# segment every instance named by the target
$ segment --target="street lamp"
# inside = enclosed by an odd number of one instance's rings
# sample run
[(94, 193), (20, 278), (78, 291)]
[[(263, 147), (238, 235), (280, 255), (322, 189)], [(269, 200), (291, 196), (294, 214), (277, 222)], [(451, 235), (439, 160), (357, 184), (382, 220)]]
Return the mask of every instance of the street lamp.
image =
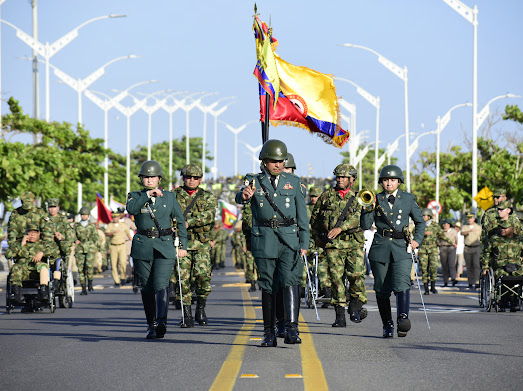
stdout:
[(236, 102), (234, 101), (228, 103), (220, 108), (216, 110), (210, 110), (209, 112), (214, 118), (214, 166), (212, 169), (214, 182), (215, 181), (217, 180), (217, 175), (218, 171), (217, 167), (218, 159), (218, 147), (217, 149), (218, 141), (217, 136), (218, 122), (218, 118), (222, 113), (226, 111), (229, 106), (234, 103)]
[(252, 164), (253, 162), (252, 171), (253, 173), (257, 171), (257, 167), (256, 166), (259, 162), (259, 156), (258, 154), (261, 149), (263, 146), (263, 144), (261, 144), (256, 147), (254, 147), (247, 143), (243, 141), (240, 141), (248, 148), (252, 155)]
[(229, 130), (234, 134), (235, 144), (234, 150), (235, 158), (234, 163), (235, 161), (234, 168), (234, 175), (237, 176), (238, 174), (237, 166), (238, 154), (238, 149), (237, 151), (238, 143), (238, 134), (241, 132), (250, 124), (259, 121), (253, 120), (249, 121), (240, 126), (236, 128), (225, 122), (220, 120), (220, 122), (224, 124), (227, 128)]
[[(127, 119), (127, 144), (126, 153), (127, 157), (126, 162), (126, 194), (130, 193), (130, 120), (131, 116), (135, 114), (139, 110), (143, 104), (142, 102), (137, 102), (135, 101), (133, 105), (128, 107), (123, 106), (120, 102), (116, 102), (115, 106)], [(124, 98), (126, 97), (129, 91), (136, 87), (140, 85), (158, 82), (155, 80), (150, 80), (137, 83), (131, 86), (125, 90), (121, 92)]]
[(50, 64), (48, 60), (78, 36), (78, 30), (90, 23), (103, 19), (111, 18), (126, 17), (126, 15), (121, 15), (111, 14), (93, 18), (81, 24), (51, 44), (47, 43), (43, 44), (21, 30), (9, 22), (0, 19), (0, 22), (4, 23), (16, 30), (16, 36), (33, 49), (37, 51), (39, 55), (43, 57), (46, 61), (46, 121), (50, 122), (50, 108), (49, 75), (49, 70)]
[(351, 115), (350, 120), (346, 119), (343, 114), (341, 114), (342, 118), (346, 120), (350, 123), (350, 133), (351, 137), (350, 137), (348, 145), (349, 155), (350, 164), (354, 164), (354, 160), (356, 155), (357, 149), (359, 145), (355, 141), (357, 137), (356, 120), (356, 105), (348, 102), (342, 99), (339, 100), (340, 105), (348, 111)]
[(405, 65), (403, 69), (383, 56), (374, 50), (364, 46), (346, 43), (338, 46), (352, 47), (362, 49), (370, 52), (378, 56), (378, 61), (390, 71), (393, 73), (404, 82), (405, 111), (405, 115), (406, 153), (406, 183), (407, 191), (410, 192), (410, 161), (408, 157), (409, 151), (410, 150), (409, 145), (410, 141), (409, 130), (408, 103), (408, 71)]
[(196, 107), (200, 100), (194, 100), (190, 104), (186, 104), (187, 100), (193, 96), (198, 95), (205, 94), (204, 96), (210, 95), (203, 92), (196, 92), (185, 97), (180, 101), (179, 106), (181, 109), (185, 111), (186, 115), (186, 164), (190, 164), (190, 157), (189, 134), (190, 129), (189, 124), (189, 115), (190, 111)]
[[(2, 130), (2, 112), (1, 91), (1, 23), (0, 25), (0, 133)], [(0, 0), (0, 21), (1, 19), (1, 7), (4, 2), (8, 0)]]
[(375, 97), (362, 88), (352, 81), (347, 79), (338, 77), (334, 77), (334, 79), (346, 82), (354, 86), (359, 94), (372, 105), (376, 108), (376, 126), (375, 149), (375, 158), (374, 181), (374, 189), (377, 190), (378, 175), (379, 145), (379, 128), (380, 106), (380, 97)]
[[(399, 142), (400, 139), (406, 135), (407, 134), (403, 133), (391, 144), (388, 144), (387, 147), (388, 165), (392, 164), (391, 163), (391, 157), (398, 148)], [(416, 133), (411, 133), (411, 135), (414, 135)]]

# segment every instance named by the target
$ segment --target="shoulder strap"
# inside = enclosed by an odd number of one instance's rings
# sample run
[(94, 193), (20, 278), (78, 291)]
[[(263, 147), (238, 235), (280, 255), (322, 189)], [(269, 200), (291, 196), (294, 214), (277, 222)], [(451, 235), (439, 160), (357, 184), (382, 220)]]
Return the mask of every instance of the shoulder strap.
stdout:
[(203, 189), (201, 188), (199, 188), (191, 202), (187, 207), (183, 213), (183, 215), (184, 219), (185, 219), (187, 215), (191, 210), (195, 204), (197, 200), (201, 195), (203, 193)]
[(266, 198), (269, 203), (274, 210), (278, 213), (279, 213), (282, 218), (284, 219), (288, 219), (278, 207), (269, 195), (269, 193), (267, 189), (261, 182), (262, 181), (258, 181), (260, 186), (263, 190)]
[(393, 224), (390, 222), (382, 208), (380, 204), (379, 206), (379, 202), (376, 207), (377, 214), (381, 217), (383, 217), (382, 221), (384, 221), (392, 230), (394, 232), (398, 234), (402, 234), (398, 231), (397, 231)]
[(334, 227), (335, 228), (336, 228), (340, 227), (344, 220), (345, 220), (346, 214), (348, 210), (353, 202), (355, 198), (355, 196), (351, 196), (351, 197), (348, 201), (345, 207), (337, 221)]
[(149, 203), (150, 202), (146, 202), (145, 205), (145, 206), (149, 213), (151, 217), (151, 218), (155, 224), (155, 225), (157, 228), (159, 233), (160, 233), (162, 229), (158, 221), (155, 216)]

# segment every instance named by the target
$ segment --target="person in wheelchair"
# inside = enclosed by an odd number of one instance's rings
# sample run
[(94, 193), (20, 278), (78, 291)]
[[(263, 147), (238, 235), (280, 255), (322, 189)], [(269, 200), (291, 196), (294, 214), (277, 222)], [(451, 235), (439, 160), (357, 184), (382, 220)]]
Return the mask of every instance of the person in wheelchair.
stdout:
[(10, 281), (12, 288), (12, 292), (16, 301), (22, 302), (21, 292), (23, 280), (32, 279), (39, 279), (39, 299), (45, 302), (49, 297), (49, 269), (45, 259), (53, 255), (53, 250), (47, 243), (40, 239), (40, 229), (38, 224), (28, 224), (26, 234), (22, 239), (21, 245), (13, 255), (16, 262), (13, 266), (11, 272)]
[[(486, 275), (490, 267), (492, 267), (496, 281), (504, 276), (523, 276), (522, 258), (523, 254), (523, 237), (514, 234), (514, 228), (508, 217), (510, 212), (510, 205), (509, 201), (502, 201), (497, 207), (499, 216), (497, 233), (492, 235), (483, 253), (482, 264), (483, 274)], [(519, 306), (519, 296), (510, 292), (502, 295), (499, 306), (502, 311), (509, 307), (511, 312), (515, 312)]]

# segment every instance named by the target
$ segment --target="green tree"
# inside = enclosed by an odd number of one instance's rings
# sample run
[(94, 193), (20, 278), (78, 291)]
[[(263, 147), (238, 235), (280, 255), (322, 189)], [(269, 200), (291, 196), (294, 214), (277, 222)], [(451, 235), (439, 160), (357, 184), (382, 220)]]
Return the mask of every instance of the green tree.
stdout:
[[(0, 201), (11, 207), (10, 202), (20, 196), (23, 192), (30, 190), (43, 200), (53, 197), (61, 200), (62, 208), (72, 211), (76, 210), (77, 182), (87, 183), (96, 182), (103, 176), (103, 168), (100, 164), (104, 157), (103, 139), (94, 139), (89, 136), (89, 131), (80, 126), (75, 133), (72, 129), (70, 123), (50, 122), (31, 118), (23, 113), (18, 101), (10, 97), (8, 102), (11, 113), (3, 116), (0, 137), (0, 154), (1, 158), (0, 173)], [(38, 135), (42, 138), (39, 143), (31, 144), (19, 141), (11, 142), (12, 137), (23, 137)], [(85, 198), (87, 202), (95, 202), (95, 194), (91, 197)]]

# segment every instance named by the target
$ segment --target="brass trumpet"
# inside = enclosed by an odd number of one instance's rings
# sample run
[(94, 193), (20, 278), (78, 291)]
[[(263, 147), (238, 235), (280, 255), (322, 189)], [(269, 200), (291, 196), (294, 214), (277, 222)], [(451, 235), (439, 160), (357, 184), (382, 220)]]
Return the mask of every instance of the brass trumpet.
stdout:
[(368, 189), (362, 189), (357, 193), (356, 198), (357, 202), (362, 206), (368, 211), (370, 211), (374, 210), (375, 194), (372, 190)]

